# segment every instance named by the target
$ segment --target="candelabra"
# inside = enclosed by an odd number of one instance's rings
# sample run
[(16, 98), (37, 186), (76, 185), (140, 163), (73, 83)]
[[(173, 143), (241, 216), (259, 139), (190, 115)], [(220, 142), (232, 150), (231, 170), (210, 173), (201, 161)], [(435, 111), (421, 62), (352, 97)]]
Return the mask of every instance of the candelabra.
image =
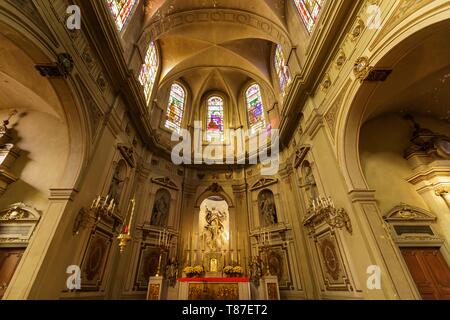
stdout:
[(171, 241), (171, 235), (166, 228), (164, 230), (159, 232), (158, 245), (160, 252), (156, 277), (160, 277), (161, 275), (161, 266), (162, 256), (164, 252), (168, 251)]
[(264, 253), (265, 259), (265, 274), (266, 276), (270, 276), (269, 259), (269, 254), (271, 242), (271, 236), (270, 232), (263, 230), (259, 235), (258, 243), (258, 247), (262, 247)]
[(96, 199), (94, 199), (90, 208), (90, 210), (94, 212), (95, 213), (95, 217), (97, 222), (101, 220), (103, 218), (112, 216), (116, 207), (116, 204), (114, 199), (108, 195), (105, 197), (98, 196)]
[[(128, 206), (127, 212), (122, 229), (122, 231), (119, 235), (117, 239), (119, 240), (119, 244), (120, 252), (123, 253), (129, 241), (132, 239), (131, 234), (131, 229), (135, 208), (135, 199), (133, 198), (130, 202)], [(129, 214), (129, 219), (127, 222), (128, 216)], [(131, 208), (131, 213), (130, 211)]]
[(305, 226), (313, 227), (319, 224), (324, 221), (331, 227), (341, 229), (345, 227), (350, 234), (352, 234), (352, 226), (351, 221), (347, 213), (344, 208), (337, 209), (331, 197), (325, 198), (326, 197), (321, 197), (314, 200), (313, 201), (311, 206), (308, 211), (308, 214), (304, 221)]

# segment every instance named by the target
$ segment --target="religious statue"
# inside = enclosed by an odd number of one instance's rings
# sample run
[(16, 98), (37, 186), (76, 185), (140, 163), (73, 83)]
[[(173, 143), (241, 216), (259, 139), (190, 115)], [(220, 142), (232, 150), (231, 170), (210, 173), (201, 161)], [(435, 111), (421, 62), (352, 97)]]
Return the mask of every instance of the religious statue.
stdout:
[(264, 221), (264, 225), (267, 226), (273, 225), (278, 223), (278, 221), (274, 199), (273, 194), (271, 191), (267, 190), (260, 192), (258, 199), (259, 197), (259, 204), (260, 212)]
[(121, 194), (122, 192), (123, 183), (125, 180), (122, 176), (122, 172), (123, 166), (119, 163), (116, 168), (114, 173), (110, 187), (108, 194), (114, 199), (115, 203), (119, 203)]
[(210, 272), (218, 272), (218, 260), (216, 258), (212, 258), (210, 261)]
[(161, 192), (161, 190), (157, 192), (155, 199), (155, 203), (153, 208), (151, 221), (151, 225), (158, 226), (165, 226), (167, 223), (167, 216), (169, 211), (170, 203), (170, 195), (167, 191), (163, 190)]
[(7, 119), (4, 120), (2, 125), (0, 125), (0, 147), (10, 142), (11, 138), (10, 131), (11, 131), (8, 127), (8, 126), (10, 122), (11, 118), (17, 114), (17, 110), (13, 110), (9, 115)]
[(222, 237), (224, 230), (224, 224), (226, 217), (226, 213), (220, 211), (213, 207), (212, 210), (206, 208), (206, 214), (205, 221), (206, 219), (205, 231), (204, 235), (206, 238), (207, 243), (210, 249), (215, 250), (221, 247), (222, 241)]
[(308, 198), (308, 204), (310, 204), (316, 199), (319, 197), (319, 194), (315, 178), (311, 167), (309, 163), (303, 166), (304, 184), (303, 186), (305, 189), (306, 194)]
[(166, 273), (165, 271), (166, 277), (169, 281), (169, 286), (174, 287), (176, 286), (176, 284), (178, 273), (179, 266), (178, 263), (175, 258), (172, 258), (170, 262), (166, 267)]
[(254, 257), (252, 262), (249, 265), (250, 275), (250, 279), (252, 283), (256, 286), (259, 286), (260, 282), (260, 279), (262, 275), (262, 268), (258, 258)]

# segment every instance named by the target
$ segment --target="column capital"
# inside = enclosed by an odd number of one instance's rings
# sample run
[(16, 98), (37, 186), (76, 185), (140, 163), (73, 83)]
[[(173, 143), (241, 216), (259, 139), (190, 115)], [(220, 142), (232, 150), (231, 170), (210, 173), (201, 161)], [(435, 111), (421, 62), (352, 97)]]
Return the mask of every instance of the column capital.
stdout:
[(50, 192), (49, 200), (56, 200), (73, 201), (77, 194), (78, 194), (78, 190), (74, 189), (64, 188), (52, 188), (51, 187)]
[(376, 201), (375, 196), (375, 190), (363, 189), (355, 189), (348, 192), (350, 198), (353, 203), (360, 202), (371, 202)]

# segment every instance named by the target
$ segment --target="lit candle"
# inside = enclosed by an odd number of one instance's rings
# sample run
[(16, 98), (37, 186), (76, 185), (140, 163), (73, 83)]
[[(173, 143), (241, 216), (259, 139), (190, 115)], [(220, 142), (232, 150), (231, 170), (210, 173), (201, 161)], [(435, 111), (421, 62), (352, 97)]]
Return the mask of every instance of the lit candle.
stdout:
[(106, 207), (107, 201), (108, 201), (109, 195), (107, 195), (104, 202), (104, 206), (102, 207)]
[(134, 199), (130, 200), (132, 201), (132, 209), (130, 219), (128, 225), (128, 229), (127, 234), (130, 235), (131, 235), (131, 227), (134, 214), (135, 206), (135, 201)]

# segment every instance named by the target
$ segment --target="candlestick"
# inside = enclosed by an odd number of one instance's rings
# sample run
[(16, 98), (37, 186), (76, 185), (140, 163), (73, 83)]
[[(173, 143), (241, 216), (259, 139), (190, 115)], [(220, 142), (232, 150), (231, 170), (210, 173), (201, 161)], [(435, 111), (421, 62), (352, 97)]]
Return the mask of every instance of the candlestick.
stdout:
[(135, 207), (135, 199), (133, 199), (131, 200), (132, 204), (132, 209), (129, 222), (128, 225), (129, 229), (128, 231), (128, 235), (131, 235), (131, 227), (134, 215)]
[(103, 208), (105, 208), (107, 203), (107, 201), (109, 197), (109, 195), (107, 195), (104, 201)]

